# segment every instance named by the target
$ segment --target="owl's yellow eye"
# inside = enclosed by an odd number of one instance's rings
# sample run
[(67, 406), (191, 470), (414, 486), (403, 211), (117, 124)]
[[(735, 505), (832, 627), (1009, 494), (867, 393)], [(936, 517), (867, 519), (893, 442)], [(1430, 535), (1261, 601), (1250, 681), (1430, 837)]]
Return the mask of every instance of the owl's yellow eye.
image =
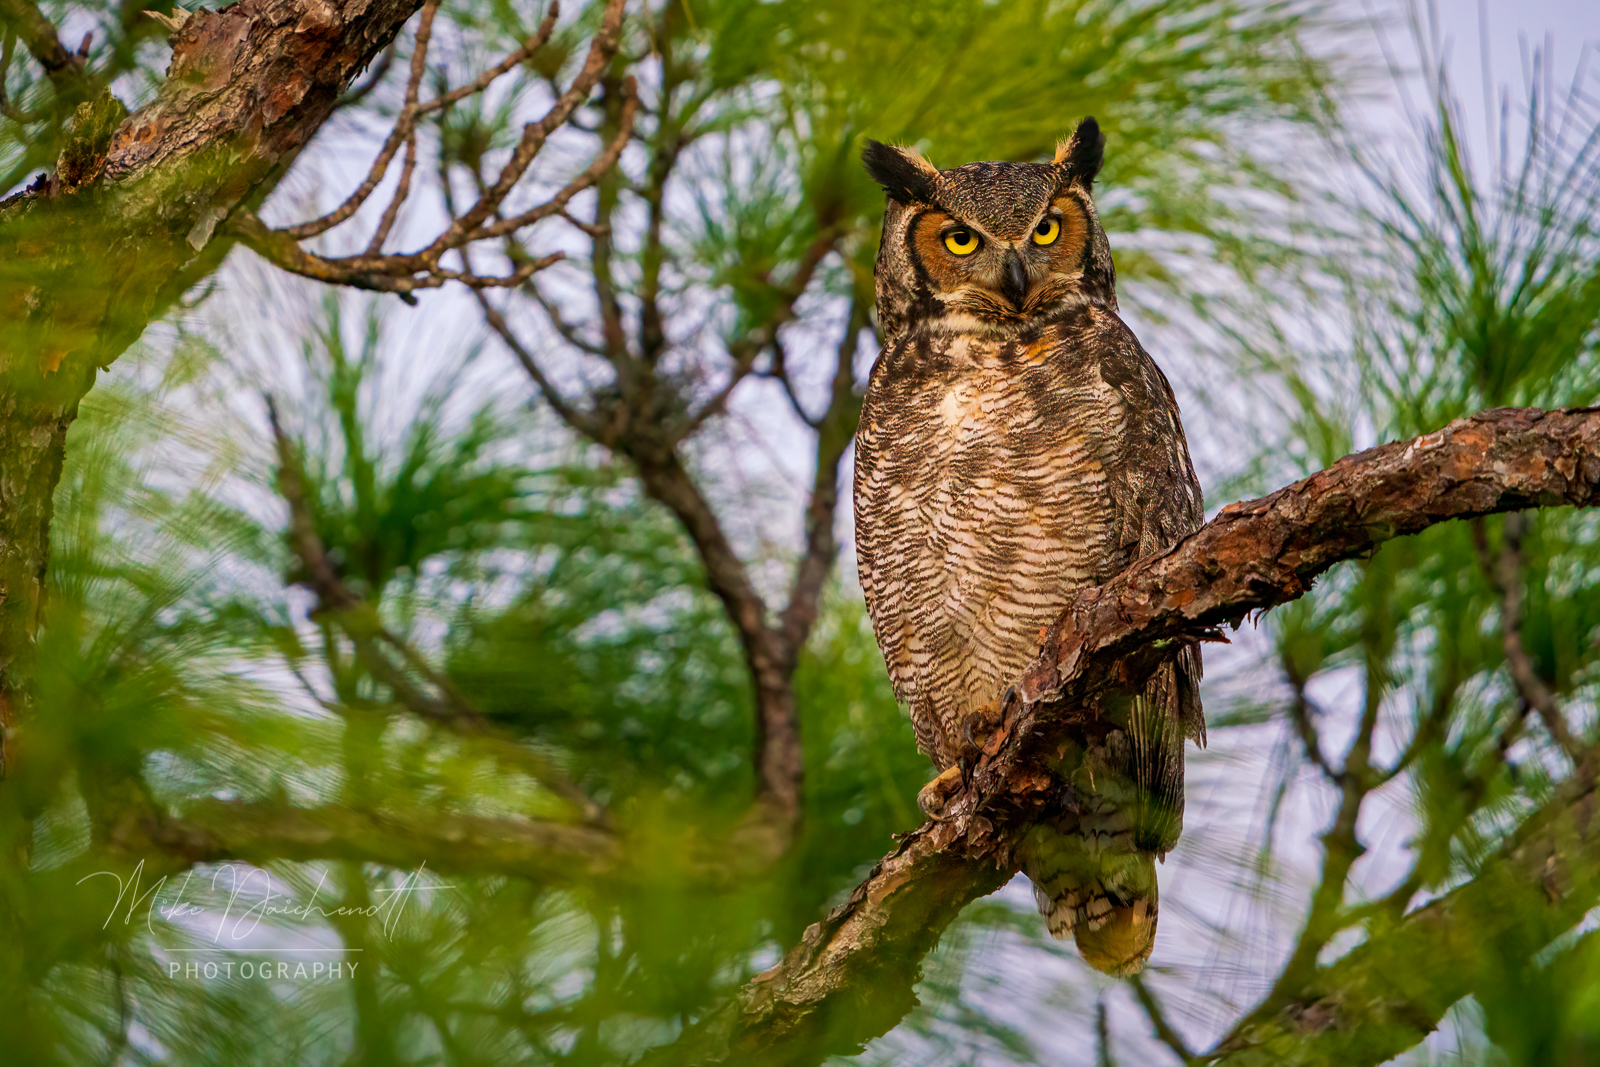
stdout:
[(980, 243), (978, 237), (970, 231), (965, 229), (956, 229), (945, 235), (944, 242), (948, 250), (957, 256), (966, 256), (976, 251)]
[(1060, 224), (1055, 218), (1047, 218), (1040, 221), (1035, 228), (1032, 238), (1034, 243), (1041, 246), (1048, 246), (1056, 240), (1060, 232)]

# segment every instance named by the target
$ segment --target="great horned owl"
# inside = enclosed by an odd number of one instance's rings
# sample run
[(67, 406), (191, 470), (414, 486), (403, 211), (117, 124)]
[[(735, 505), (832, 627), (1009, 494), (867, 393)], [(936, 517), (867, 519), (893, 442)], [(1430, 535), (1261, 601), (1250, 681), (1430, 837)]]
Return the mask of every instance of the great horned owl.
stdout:
[[(876, 269), (877, 306), (884, 346), (871, 372), (857, 438), (854, 490), (860, 581), (897, 696), (909, 709), (919, 747), (942, 772), (922, 796), (931, 811), (995, 719), (998, 698), (1034, 655), (1042, 631), (1079, 589), (1105, 582), (1140, 557), (1164, 550), (1200, 525), (1204, 507), (1169, 383), (1118, 314), (1111, 254), (1090, 193), (1103, 158), (1104, 139), (1093, 118), (1084, 120), (1049, 163), (976, 162), (941, 172), (916, 152), (869, 141), (862, 159), (889, 197)], [(1027, 833), (1018, 851), (1052, 935), (1074, 937), (1085, 960), (1108, 973), (1136, 973), (1153, 948), (1158, 902), (1154, 861), (1174, 845), (1182, 828), (1184, 736), (1203, 742), (1198, 648), (1184, 645), (1137, 691), (1102, 699), (1096, 719), (1068, 744), (1055, 771), (1061, 787), (1051, 815)]]

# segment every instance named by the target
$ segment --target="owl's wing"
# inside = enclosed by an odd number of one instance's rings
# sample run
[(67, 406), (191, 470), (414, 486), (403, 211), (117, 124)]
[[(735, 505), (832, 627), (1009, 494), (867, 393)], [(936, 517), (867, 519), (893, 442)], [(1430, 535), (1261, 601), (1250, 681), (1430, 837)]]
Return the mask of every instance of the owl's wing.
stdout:
[[(1105, 459), (1115, 473), (1119, 508), (1117, 540), (1120, 548), (1117, 571), (1142, 558), (1166, 551), (1202, 525), (1204, 513), (1203, 498), (1186, 443), (1175, 396), (1165, 375), (1118, 316), (1105, 312), (1098, 342), (1104, 349), (1099, 367), (1104, 380), (1122, 396), (1124, 431), (1118, 448)], [(1170, 693), (1163, 693), (1182, 728), (1182, 735), (1204, 746), (1205, 726), (1199, 693), (1202, 665), (1199, 644), (1188, 644), (1177, 653)]]

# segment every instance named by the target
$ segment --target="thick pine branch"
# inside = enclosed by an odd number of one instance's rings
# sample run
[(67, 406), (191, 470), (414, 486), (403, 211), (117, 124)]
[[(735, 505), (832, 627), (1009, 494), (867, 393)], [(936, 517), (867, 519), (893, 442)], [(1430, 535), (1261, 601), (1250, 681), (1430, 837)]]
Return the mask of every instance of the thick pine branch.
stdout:
[[(1164, 641), (1220, 637), (1218, 627), (1304, 595), (1313, 579), (1342, 561), (1368, 556), (1386, 540), (1416, 533), (1438, 522), (1529, 508), (1600, 503), (1600, 410), (1497, 409), (1455, 422), (1435, 433), (1363, 452), (1260, 500), (1231, 505), (1171, 551), (1141, 561), (1105, 585), (1081, 592), (1047, 633), (1041, 651), (1018, 684), (1011, 723), (996, 739), (941, 822), (929, 822), (905, 837), (843, 904), (809, 930), (782, 961), (648, 1062), (808, 1064), (855, 1049), (894, 1026), (912, 1006), (920, 963), (964, 905), (1003, 884), (1017, 870), (1011, 846), (1044, 805), (1050, 780), (1033, 761), (1082, 718), (1093, 699)], [(1566, 846), (1594, 850), (1600, 824), (1590, 813), (1592, 788), (1583, 784), (1570, 822), (1548, 813), (1484, 873), (1561, 894), (1580, 915), (1594, 895), (1550, 888), (1541, 882), (1558, 833), (1571, 835)], [(1341, 1034), (1339, 968), (1359, 966), (1355, 956), (1314, 972), (1302, 998), (1324, 1006), (1315, 1024)], [(1240, 1034), (1228, 1048), (1244, 1064), (1263, 1034), (1304, 1034), (1315, 1031), (1286, 1008)], [(1412, 1000), (1404, 1022), (1413, 1043), (1449, 1004)], [(1464, 890), (1408, 920), (1417, 939), (1451, 936), (1428, 916), (1451, 909)]]

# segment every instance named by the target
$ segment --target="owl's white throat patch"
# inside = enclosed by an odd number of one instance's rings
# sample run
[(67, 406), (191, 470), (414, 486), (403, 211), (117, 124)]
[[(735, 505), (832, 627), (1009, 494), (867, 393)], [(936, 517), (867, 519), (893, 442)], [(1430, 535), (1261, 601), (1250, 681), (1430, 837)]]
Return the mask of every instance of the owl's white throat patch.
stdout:
[(937, 410), (941, 426), (951, 438), (959, 438), (963, 436), (961, 432), (963, 428), (974, 429), (983, 419), (985, 395), (981, 387), (970, 381), (965, 381), (952, 386), (940, 402)]

